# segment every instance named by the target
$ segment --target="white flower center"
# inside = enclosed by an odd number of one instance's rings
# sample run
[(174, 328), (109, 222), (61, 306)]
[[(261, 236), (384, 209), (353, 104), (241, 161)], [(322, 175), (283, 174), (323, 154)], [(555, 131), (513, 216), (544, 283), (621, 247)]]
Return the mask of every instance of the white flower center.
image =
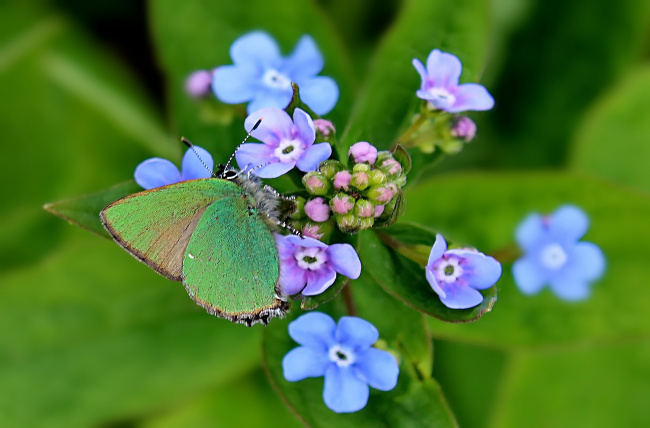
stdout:
[(440, 282), (452, 283), (456, 281), (463, 273), (463, 268), (459, 265), (459, 261), (456, 257), (451, 257), (447, 259), (441, 259), (436, 262), (433, 267), (436, 280)]
[(299, 267), (305, 270), (313, 270), (311, 271), (319, 270), (323, 264), (327, 262), (328, 258), (325, 250), (317, 247), (300, 247), (295, 251), (294, 255)]
[(274, 69), (268, 69), (262, 78), (263, 83), (268, 87), (275, 89), (280, 89), (285, 90), (291, 87), (291, 80), (285, 75), (281, 73)]
[(290, 140), (282, 140), (278, 146), (274, 151), (274, 154), (278, 159), (281, 163), (297, 162), (300, 158), (304, 152), (304, 146), (301, 141), (296, 139)]
[(567, 255), (563, 248), (557, 243), (552, 243), (544, 247), (541, 252), (541, 262), (543, 266), (549, 269), (556, 270), (562, 267), (566, 263), (567, 259)]
[(456, 97), (444, 88), (433, 87), (426, 91), (434, 98), (428, 101), (435, 108), (445, 108), (450, 106), (454, 104), (456, 100)]
[(355, 355), (352, 351), (341, 346), (337, 344), (331, 347), (329, 351), (329, 359), (336, 364), (341, 367), (346, 367), (354, 363), (355, 359)]

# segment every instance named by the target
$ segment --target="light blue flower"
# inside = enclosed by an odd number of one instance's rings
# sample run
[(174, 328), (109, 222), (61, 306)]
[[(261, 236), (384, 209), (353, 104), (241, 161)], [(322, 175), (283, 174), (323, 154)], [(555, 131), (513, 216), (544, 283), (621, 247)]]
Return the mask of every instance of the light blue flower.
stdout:
[(247, 109), (249, 114), (264, 107), (286, 108), (293, 95), (291, 83), (295, 83), (299, 86), (301, 100), (320, 116), (328, 113), (335, 105), (339, 96), (338, 87), (332, 78), (318, 75), (324, 66), (324, 60), (313, 39), (307, 35), (302, 36), (290, 57), (283, 58), (276, 42), (267, 33), (256, 31), (242, 36), (231, 45), (230, 55), (235, 65), (218, 66), (213, 75), (213, 91), (222, 102), (233, 104), (249, 102)]
[(182, 160), (181, 171), (170, 161), (162, 158), (151, 158), (139, 164), (136, 168), (134, 175), (136, 183), (145, 189), (150, 189), (176, 183), (181, 181), (211, 177), (211, 172), (214, 164), (212, 156), (204, 149), (195, 145), (193, 147), (196, 153), (189, 149), (186, 152)]
[(483, 302), (483, 296), (478, 290), (488, 289), (495, 284), (501, 276), (502, 270), (500, 263), (491, 257), (472, 249), (455, 249), (447, 250), (447, 244), (442, 235), (437, 234), (425, 270), (427, 279), (433, 289), (439, 296), (443, 304), (452, 309), (464, 309), (473, 307)]
[(537, 294), (546, 283), (556, 295), (565, 300), (572, 301), (585, 299), (591, 293), (589, 284), (602, 276), (605, 268), (605, 258), (599, 247), (589, 242), (577, 242), (588, 230), (589, 220), (586, 214), (578, 207), (567, 205), (559, 208), (550, 216), (545, 216), (535, 213), (528, 216), (516, 229), (516, 241), (524, 252), (524, 256), (513, 264), (513, 274), (516, 285), (525, 294)]
[(294, 111), (293, 120), (283, 109), (272, 107), (268, 107), (256, 111), (245, 120), (245, 128), (249, 133), (255, 124), (262, 118), (261, 124), (250, 134), (255, 138), (264, 143), (245, 143), (237, 150), (235, 157), (240, 168), (264, 166), (254, 170), (252, 173), (262, 178), (275, 178), (281, 176), (295, 167), (304, 172), (315, 171), (323, 160), (329, 159), (332, 149), (329, 143), (313, 144), (316, 136), (313, 121), (307, 113), (297, 107)]
[(396, 385), (399, 372), (398, 362), (390, 353), (371, 347), (380, 338), (377, 329), (369, 322), (357, 317), (342, 317), (337, 325), (330, 316), (319, 312), (311, 312), (301, 316), (289, 325), (289, 335), (302, 346), (290, 351), (282, 361), (284, 376), (288, 381), (298, 381), (310, 377), (325, 376), (323, 396), (325, 404), (333, 411), (339, 413), (355, 412), (365, 407), (369, 396), (369, 386), (384, 391), (392, 390)]
[(422, 79), (420, 90), (416, 91), (418, 97), (429, 102), (433, 108), (453, 113), (474, 110), (478, 111), (491, 109), (494, 105), (494, 99), (482, 85), (473, 83), (458, 84), (462, 69), (461, 61), (454, 55), (435, 49), (428, 56), (426, 69), (420, 60), (414, 58), (412, 62)]

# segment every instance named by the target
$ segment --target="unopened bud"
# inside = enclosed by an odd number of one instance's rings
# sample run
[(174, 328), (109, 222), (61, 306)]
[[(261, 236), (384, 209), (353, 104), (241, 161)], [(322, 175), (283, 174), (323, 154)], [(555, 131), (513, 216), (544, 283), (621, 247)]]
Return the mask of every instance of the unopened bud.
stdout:
[(383, 205), (376, 205), (375, 208), (374, 218), (376, 218), (380, 217), (383, 213), (385, 209), (385, 206)]
[(365, 163), (358, 163), (353, 166), (353, 173), (360, 172), (368, 172), (371, 170), (370, 165), (369, 165)]
[(377, 150), (374, 146), (369, 143), (364, 141), (365, 142), (359, 142), (355, 144), (349, 149), (348, 156), (351, 156), (356, 163), (367, 162), (371, 164), (375, 163), (377, 156)]
[(317, 119), (313, 121), (316, 132), (320, 133), (323, 137), (327, 138), (332, 134), (336, 133), (335, 127), (332, 122), (322, 119)]
[(396, 177), (402, 172), (402, 166), (398, 161), (393, 158), (389, 158), (383, 160), (380, 165), (380, 169), (385, 173), (391, 178)]
[(344, 170), (336, 173), (333, 178), (333, 183), (334, 187), (338, 190), (343, 189), (348, 190), (349, 188), (351, 178), (351, 174), (348, 170)]
[(319, 167), (319, 172), (327, 178), (332, 179), (337, 172), (343, 170), (343, 166), (340, 162), (336, 160), (330, 159), (331, 160), (326, 160), (321, 163)]
[(351, 186), (361, 191), (365, 190), (369, 185), (369, 178), (368, 173), (364, 172), (356, 172), (352, 174), (350, 182)]
[(344, 193), (338, 193), (329, 202), (332, 212), (338, 215), (344, 215), (350, 213), (353, 209), (355, 205), (355, 199), (351, 196)]
[(351, 213), (339, 216), (336, 216), (337, 224), (340, 230), (344, 232), (353, 234), (359, 232), (359, 225), (360, 221), (358, 217)]
[(359, 230), (363, 230), (371, 228), (374, 224), (374, 220), (373, 216), (368, 218), (360, 218), (359, 225)]
[(318, 197), (305, 202), (304, 209), (305, 213), (312, 221), (317, 222), (324, 222), (329, 218), (330, 214), (330, 209), (329, 205), (325, 204), (323, 198)]
[(476, 125), (473, 120), (468, 117), (464, 116), (460, 116), (452, 121), (451, 126), (450, 134), (454, 137), (462, 140), (466, 142), (470, 142), (475, 136), (477, 129)]
[(306, 189), (310, 194), (318, 196), (322, 196), (327, 194), (330, 188), (330, 183), (328, 179), (324, 176), (318, 172), (310, 172), (303, 176), (302, 181)]
[(191, 96), (195, 98), (201, 98), (206, 96), (211, 93), (212, 77), (212, 72), (205, 70), (199, 70), (190, 74), (187, 78), (185, 82), (185, 89), (187, 93)]
[(370, 200), (376, 204), (380, 205), (384, 205), (389, 202), (390, 202), (394, 195), (394, 192), (389, 187), (385, 185), (385, 186), (374, 187), (368, 192), (368, 196)]
[(385, 174), (381, 171), (377, 169), (368, 172), (369, 180), (369, 185), (372, 187), (381, 185), (386, 183), (387, 182), (387, 178)]
[(369, 200), (361, 199), (356, 202), (354, 209), (354, 213), (359, 217), (364, 218), (372, 217), (374, 216), (375, 206)]
[(290, 218), (294, 220), (297, 220), (302, 218), (304, 213), (304, 209), (305, 203), (306, 201), (304, 197), (298, 196), (294, 199), (295, 208), (293, 212), (291, 213)]

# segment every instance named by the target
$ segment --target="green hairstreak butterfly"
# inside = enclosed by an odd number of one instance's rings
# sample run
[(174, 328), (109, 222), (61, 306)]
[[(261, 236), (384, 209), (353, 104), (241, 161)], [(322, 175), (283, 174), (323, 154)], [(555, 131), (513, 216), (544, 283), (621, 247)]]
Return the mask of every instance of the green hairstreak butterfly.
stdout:
[(266, 324), (271, 318), (284, 315), (290, 305), (279, 298), (279, 259), (273, 232), (278, 227), (278, 194), (271, 188), (262, 187), (260, 179), (248, 173), (241, 173), (230, 167), (228, 162), (209, 178), (184, 181), (130, 195), (111, 203), (100, 214), (103, 225), (121, 247), (162, 275), (174, 281), (182, 281), (191, 298), (211, 314), (250, 326), (259, 322)]

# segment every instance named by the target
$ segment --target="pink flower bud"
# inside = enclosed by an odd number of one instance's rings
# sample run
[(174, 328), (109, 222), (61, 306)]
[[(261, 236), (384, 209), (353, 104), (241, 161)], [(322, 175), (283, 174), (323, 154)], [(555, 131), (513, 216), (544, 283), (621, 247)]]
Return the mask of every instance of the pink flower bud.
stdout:
[(325, 204), (323, 198), (317, 197), (306, 202), (304, 209), (306, 214), (309, 218), (315, 222), (323, 222), (328, 219), (330, 214), (330, 210), (329, 205)]
[(329, 137), (331, 133), (332, 134), (336, 132), (335, 128), (332, 122), (322, 119), (317, 119), (313, 121), (316, 131), (321, 133), (324, 137)]
[(396, 176), (401, 173), (402, 167), (400, 163), (396, 160), (392, 158), (389, 158), (384, 160), (381, 164), (381, 168), (384, 172), (390, 176)]
[(367, 142), (358, 142), (349, 148), (348, 156), (352, 156), (356, 163), (367, 162), (373, 164), (376, 160), (378, 151), (374, 146)]
[(373, 217), (374, 213), (374, 206), (369, 200), (361, 199), (356, 202), (354, 211), (357, 216), (363, 218)]
[(464, 116), (460, 116), (452, 122), (452, 127), (449, 133), (454, 137), (461, 139), (467, 142), (471, 141), (475, 136), (477, 128), (475, 123), (468, 117)]
[(383, 214), (385, 207), (384, 205), (377, 205), (375, 208), (374, 218), (378, 218), (379, 217)]
[(350, 184), (354, 187), (359, 190), (364, 190), (368, 187), (369, 183), (369, 177), (367, 173), (365, 172), (357, 172), (353, 174), (352, 174), (350, 182)]
[(345, 170), (344, 171), (340, 171), (335, 174), (333, 178), (333, 185), (337, 190), (342, 188), (347, 190), (350, 184), (351, 174), (349, 171)]
[(332, 198), (330, 202), (330, 206), (332, 210), (335, 214), (342, 215), (348, 214), (354, 208), (355, 202), (354, 198), (344, 193), (339, 193)]
[(371, 201), (377, 204), (383, 205), (389, 202), (393, 198), (394, 194), (393, 190), (392, 190), (387, 186), (380, 186), (371, 189), (368, 193), (368, 197), (369, 197)]
[(324, 235), (323, 231), (321, 229), (318, 225), (311, 223), (306, 223), (302, 229), (302, 234), (307, 237), (309, 237), (320, 240)]
[(198, 70), (189, 75), (185, 82), (185, 89), (187, 93), (191, 96), (195, 98), (200, 98), (208, 95), (211, 91), (212, 77), (212, 73), (208, 71), (204, 70)]
[(317, 195), (321, 196), (327, 194), (330, 188), (330, 183), (328, 179), (321, 174), (316, 172), (310, 172), (303, 176), (302, 180), (305, 187), (308, 192), (313, 195)]

